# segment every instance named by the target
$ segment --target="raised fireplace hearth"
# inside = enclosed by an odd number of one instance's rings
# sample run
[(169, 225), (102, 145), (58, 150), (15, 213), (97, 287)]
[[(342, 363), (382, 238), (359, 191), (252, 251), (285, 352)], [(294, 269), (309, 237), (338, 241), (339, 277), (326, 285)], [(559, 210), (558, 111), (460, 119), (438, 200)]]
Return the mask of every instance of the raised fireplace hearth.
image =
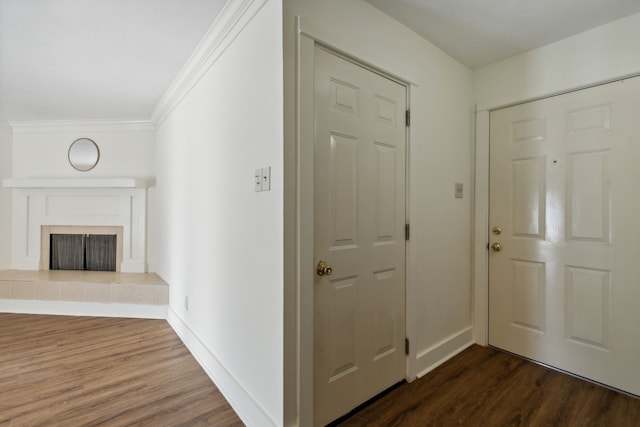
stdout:
[(0, 270), (0, 312), (59, 314), (123, 317), (166, 318), (170, 286), (154, 273), (134, 273), (50, 270), (46, 271)]

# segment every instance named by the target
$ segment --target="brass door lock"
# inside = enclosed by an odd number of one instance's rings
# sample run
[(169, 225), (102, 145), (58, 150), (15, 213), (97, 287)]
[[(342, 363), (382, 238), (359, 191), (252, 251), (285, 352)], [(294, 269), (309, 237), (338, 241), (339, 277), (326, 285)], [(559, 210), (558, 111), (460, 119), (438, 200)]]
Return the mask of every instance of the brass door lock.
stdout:
[(324, 261), (320, 261), (317, 265), (316, 271), (319, 276), (330, 276), (332, 273), (332, 267)]

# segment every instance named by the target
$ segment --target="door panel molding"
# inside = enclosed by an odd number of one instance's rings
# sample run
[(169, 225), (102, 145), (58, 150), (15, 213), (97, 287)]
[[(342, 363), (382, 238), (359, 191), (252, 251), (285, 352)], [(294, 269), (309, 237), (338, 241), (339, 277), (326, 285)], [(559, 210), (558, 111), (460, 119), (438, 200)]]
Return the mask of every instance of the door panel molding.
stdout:
[(314, 283), (314, 424), (323, 425), (334, 420), (405, 378), (406, 358), (404, 347), (406, 332), (406, 240), (398, 238), (404, 233), (406, 213), (406, 125), (398, 120), (406, 111), (407, 87), (322, 47), (316, 47), (315, 60), (314, 216), (314, 263), (325, 261), (333, 267), (332, 276), (317, 274)]
[(474, 178), (473, 196), (472, 261), (473, 313), (473, 339), (476, 344), (488, 346), (488, 258), (489, 230), (489, 155), (490, 113), (497, 110), (570, 93), (630, 79), (640, 77), (640, 71), (623, 75), (616, 75), (596, 81), (578, 86), (562, 88), (539, 95), (501, 104), (476, 105), (472, 124), (474, 131), (472, 145), (474, 156), (473, 169), (472, 174)]
[[(380, 68), (355, 55), (351, 54), (348, 43), (336, 38), (335, 32), (324, 30), (308, 20), (298, 17), (297, 27), (298, 31), (296, 61), (296, 108), (298, 112), (296, 119), (295, 152), (295, 171), (290, 172), (296, 176), (296, 185), (290, 189), (295, 193), (295, 237), (292, 243), (298, 256), (290, 273), (294, 278), (297, 285), (295, 291), (296, 306), (287, 305), (294, 311), (285, 317), (296, 321), (296, 343), (297, 353), (288, 359), (295, 361), (295, 381), (297, 393), (297, 424), (302, 425), (313, 425), (313, 287), (314, 279), (313, 270), (315, 266), (313, 260), (314, 247), (313, 234), (313, 195), (314, 85), (314, 57), (315, 47), (319, 45), (330, 49), (336, 53), (389, 78), (407, 87), (407, 109), (410, 104), (412, 79), (389, 70)], [(411, 305), (407, 304), (407, 316), (406, 333), (410, 337), (414, 334), (415, 314)], [(408, 178), (410, 174), (408, 158), (409, 158), (410, 137), (407, 131), (406, 140), (407, 147), (406, 178), (406, 211), (408, 216), (409, 199)], [(409, 358), (406, 370), (407, 377), (415, 378), (415, 371), (410, 364), (415, 359)], [(407, 299), (412, 291), (407, 287)], [(470, 336), (470, 329), (464, 336)], [(407, 261), (409, 257), (407, 244)]]
[[(632, 302), (640, 300), (640, 291), (634, 279), (639, 276), (637, 241), (640, 237), (636, 224), (640, 201), (634, 189), (640, 175), (635, 163), (640, 156), (640, 135), (636, 123), (640, 108), (637, 97), (640, 92), (640, 77), (494, 111), (477, 117), (491, 134), (477, 139), (479, 144), (491, 145), (491, 159), (484, 170), (487, 174), (477, 185), (487, 185), (487, 210), (477, 212), (476, 231), (480, 235), (479, 218), (486, 221), (487, 250), (490, 242), (499, 242), (503, 246), (488, 252), (487, 277), (475, 276), (475, 280), (486, 281), (487, 289), (475, 289), (476, 294), (491, 300), (489, 321), (481, 312), (475, 319), (489, 325), (491, 344), (621, 390), (640, 395), (640, 376), (635, 369), (635, 362), (640, 356), (640, 346), (627, 327), (640, 321), (640, 317)], [(513, 123), (520, 123), (535, 115), (548, 117), (544, 141), (529, 137), (537, 132), (521, 132), (527, 142), (521, 143), (513, 134)], [(545, 182), (546, 213), (541, 209), (540, 182)], [(546, 217), (548, 228), (539, 230), (540, 216)], [(491, 226), (501, 226), (501, 233), (487, 234)], [(542, 160), (536, 168), (530, 165), (536, 155)], [(526, 238), (539, 236), (540, 240)]]

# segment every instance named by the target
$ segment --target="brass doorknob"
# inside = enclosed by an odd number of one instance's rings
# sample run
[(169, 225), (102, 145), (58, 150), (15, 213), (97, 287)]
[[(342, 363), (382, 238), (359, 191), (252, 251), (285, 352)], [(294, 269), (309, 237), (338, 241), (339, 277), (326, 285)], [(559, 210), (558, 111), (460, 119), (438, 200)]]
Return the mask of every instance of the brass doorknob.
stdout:
[(501, 227), (495, 226), (492, 230), (493, 234), (497, 235), (501, 234), (502, 230)]
[(320, 261), (317, 265), (316, 271), (319, 276), (330, 276), (332, 273), (332, 267), (329, 265), (324, 261)]
[(498, 252), (502, 250), (501, 244), (496, 242), (491, 245), (492, 250), (496, 252)]

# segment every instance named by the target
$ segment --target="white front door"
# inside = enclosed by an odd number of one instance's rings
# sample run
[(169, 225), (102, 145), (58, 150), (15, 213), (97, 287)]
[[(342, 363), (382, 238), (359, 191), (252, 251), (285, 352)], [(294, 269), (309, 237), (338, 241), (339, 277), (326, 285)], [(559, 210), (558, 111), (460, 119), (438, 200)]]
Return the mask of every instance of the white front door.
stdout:
[(640, 308), (640, 77), (562, 95), (492, 112), (490, 118), (490, 179), (489, 344), (640, 396)]
[(314, 424), (323, 425), (339, 417), (404, 378), (405, 368), (404, 340), (405, 336), (405, 133), (406, 87), (320, 48), (316, 48), (315, 61), (314, 220), (314, 263), (326, 262), (332, 269), (331, 274), (315, 274), (314, 295)]

